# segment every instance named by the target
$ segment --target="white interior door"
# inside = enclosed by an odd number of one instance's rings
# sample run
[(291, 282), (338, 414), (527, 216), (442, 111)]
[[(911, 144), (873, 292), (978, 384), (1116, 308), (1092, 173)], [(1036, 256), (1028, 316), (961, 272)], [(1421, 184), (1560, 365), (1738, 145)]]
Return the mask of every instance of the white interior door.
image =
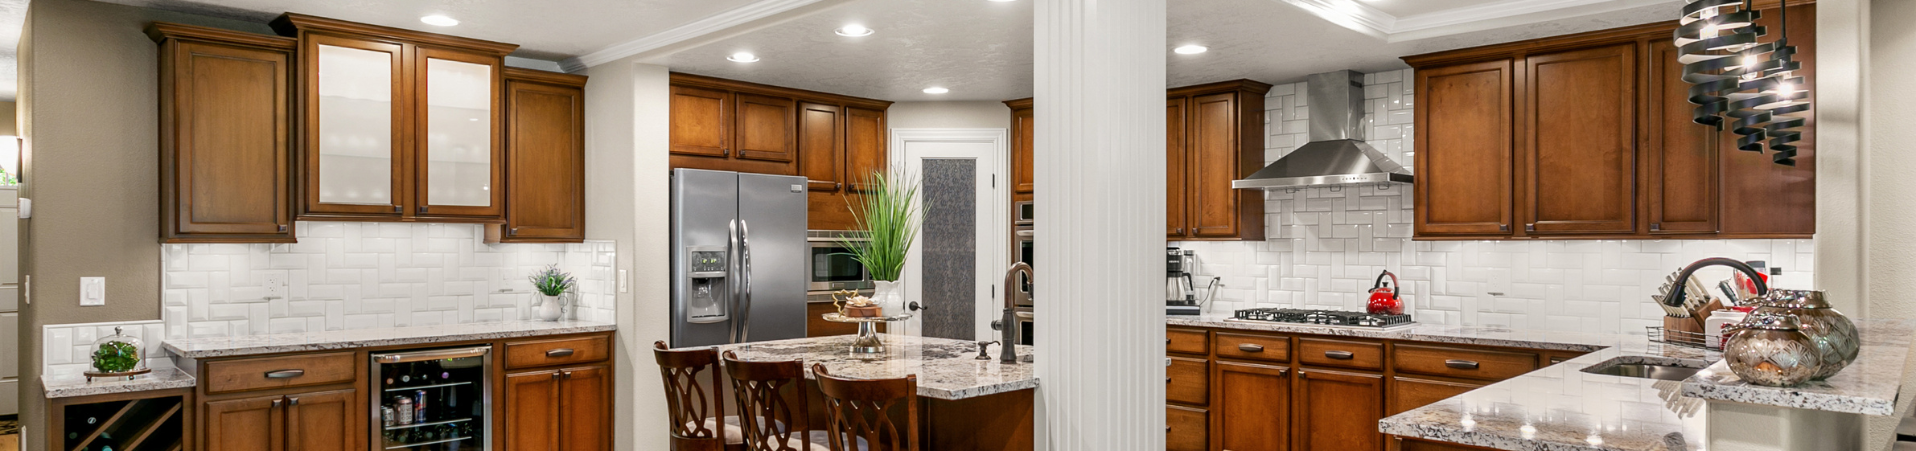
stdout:
[(904, 279), (907, 305), (920, 305), (912, 320), (898, 324), (894, 333), (973, 340), (993, 337), (989, 322), (998, 317), (1001, 303), (995, 288), (1002, 276), (1004, 263), (1009, 261), (1009, 208), (1006, 133), (1003, 129), (892, 129), (892, 155), (909, 179), (920, 183), (922, 208), (919, 234), (906, 261)]

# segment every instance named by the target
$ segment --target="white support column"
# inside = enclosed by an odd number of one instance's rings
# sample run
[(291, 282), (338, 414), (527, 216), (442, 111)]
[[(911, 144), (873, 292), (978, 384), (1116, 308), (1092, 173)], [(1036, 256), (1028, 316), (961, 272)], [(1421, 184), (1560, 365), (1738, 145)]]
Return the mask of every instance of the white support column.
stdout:
[(1035, 17), (1035, 149), (1036, 204), (1040, 206), (1037, 235), (1036, 313), (1039, 450), (1164, 450), (1164, 313), (1162, 298), (1165, 198), (1165, 104), (1166, 0), (1037, 0)]

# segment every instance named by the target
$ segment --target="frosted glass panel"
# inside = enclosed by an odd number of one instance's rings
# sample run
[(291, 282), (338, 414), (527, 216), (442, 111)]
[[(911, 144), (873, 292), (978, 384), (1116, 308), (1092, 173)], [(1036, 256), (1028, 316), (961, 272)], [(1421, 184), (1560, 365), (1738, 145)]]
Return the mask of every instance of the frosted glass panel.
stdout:
[(427, 60), (428, 152), (428, 168), (427, 205), (444, 206), (490, 206), (492, 197), (490, 191), (491, 175), (492, 125), (490, 108), (492, 103), (491, 66), (431, 58)]
[(391, 54), (380, 52), (319, 44), (318, 67), (319, 117), (319, 198), (322, 203), (393, 205), (392, 180), (392, 110), (393, 106)]

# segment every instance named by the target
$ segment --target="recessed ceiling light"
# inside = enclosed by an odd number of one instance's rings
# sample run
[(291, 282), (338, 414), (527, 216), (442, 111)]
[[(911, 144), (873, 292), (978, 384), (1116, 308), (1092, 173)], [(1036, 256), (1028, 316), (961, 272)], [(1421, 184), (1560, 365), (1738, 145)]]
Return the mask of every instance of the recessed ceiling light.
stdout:
[(1012, 2), (1017, 0), (990, 0), (988, 1), (995, 2)]
[(755, 62), (759, 61), (759, 58), (750, 52), (740, 52), (730, 55), (727, 59), (734, 62), (747, 63)]
[(841, 36), (856, 37), (868, 36), (874, 33), (874, 30), (858, 24), (850, 24), (837, 29), (835, 33)]
[[(923, 90), (924, 93), (931, 94), (945, 94), (949, 92), (949, 89), (941, 87), (931, 87)], [(999, 0), (992, 0), (997, 1)]]
[(430, 16), (425, 16), (420, 19), (422, 22), (430, 25), (446, 27), (458, 25), (460, 23), (458, 20), (442, 15), (428, 15)]
[(1208, 47), (1197, 45), (1186, 45), (1175, 48), (1173, 52), (1180, 54), (1198, 54), (1208, 52)]

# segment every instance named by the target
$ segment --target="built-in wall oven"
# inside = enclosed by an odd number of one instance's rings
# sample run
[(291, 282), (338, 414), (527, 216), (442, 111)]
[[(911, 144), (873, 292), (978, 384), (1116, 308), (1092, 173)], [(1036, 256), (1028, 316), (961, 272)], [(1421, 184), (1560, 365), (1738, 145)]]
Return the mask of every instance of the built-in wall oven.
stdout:
[(865, 267), (852, 256), (852, 250), (848, 245), (857, 245), (871, 241), (866, 232), (850, 231), (832, 231), (814, 230), (808, 232), (807, 238), (810, 255), (808, 277), (808, 297), (816, 297), (843, 290), (865, 291), (873, 289), (875, 285)]
[[(1034, 260), (1035, 250), (1035, 220), (1034, 203), (1029, 200), (1014, 203), (1014, 222), (1012, 255), (1015, 261), (1032, 265), (1035, 271), (1036, 265)], [(1018, 344), (1033, 345), (1033, 318), (1019, 314), (1016, 333)], [(1022, 311), (1033, 311), (1032, 300), (1036, 296), (1030, 296), (1017, 306)], [(1035, 292), (1029, 281), (1021, 281), (1028, 292)]]

